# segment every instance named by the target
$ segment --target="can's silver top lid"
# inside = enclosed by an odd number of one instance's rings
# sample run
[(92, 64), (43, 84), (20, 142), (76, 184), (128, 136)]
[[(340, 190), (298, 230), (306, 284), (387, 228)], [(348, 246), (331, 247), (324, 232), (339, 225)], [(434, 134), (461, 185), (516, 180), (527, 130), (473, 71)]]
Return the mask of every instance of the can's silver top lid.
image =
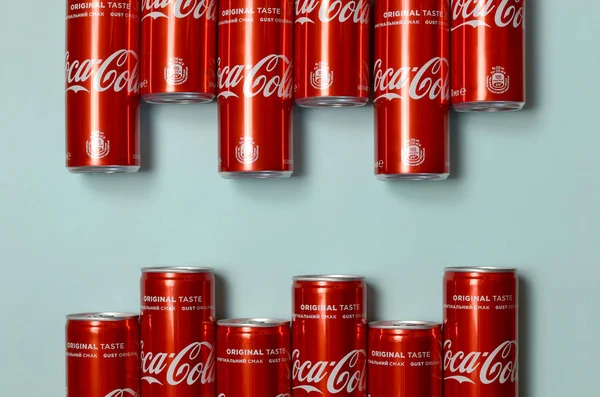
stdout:
[(443, 270), (446, 272), (464, 272), (487, 273), (507, 273), (516, 272), (517, 270), (516, 268), (502, 267), (498, 267), (484, 266), (480, 267), (474, 266), (476, 267), (447, 267)]
[(180, 266), (171, 266), (173, 267), (165, 266), (160, 267), (145, 267), (141, 269), (142, 273), (212, 273), (214, 269), (207, 267)]
[(287, 320), (274, 318), (233, 318), (231, 319), (226, 319), (218, 320), (216, 324), (220, 326), (239, 327), (251, 327), (262, 328), (275, 327), (289, 325), (291, 321)]
[(76, 313), (67, 315), (66, 317), (68, 320), (87, 321), (120, 321), (130, 319), (136, 319), (139, 317), (138, 314), (133, 313), (113, 312), (90, 312), (88, 313)]
[(383, 329), (389, 329), (412, 330), (427, 330), (439, 327), (441, 327), (441, 323), (426, 321), (413, 321), (394, 320), (390, 321), (380, 321), (370, 322), (369, 325), (370, 328)]
[(366, 277), (359, 275), (351, 275), (331, 274), (329, 275), (325, 274), (323, 275), (298, 275), (293, 277), (293, 281), (327, 281), (342, 282), (359, 281), (363, 281)]

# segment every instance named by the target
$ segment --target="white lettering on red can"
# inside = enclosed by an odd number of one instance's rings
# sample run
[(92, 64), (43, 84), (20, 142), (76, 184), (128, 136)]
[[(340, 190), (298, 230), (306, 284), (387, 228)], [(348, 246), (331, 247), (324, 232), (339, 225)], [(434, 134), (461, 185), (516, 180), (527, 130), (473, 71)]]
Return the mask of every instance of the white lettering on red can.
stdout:
[[(65, 63), (65, 67), (67, 87), (66, 91), (72, 91), (76, 93), (81, 91), (90, 92), (90, 89), (99, 92), (104, 92), (112, 88), (114, 92), (119, 92), (125, 89), (130, 93), (139, 91), (139, 58), (136, 52), (132, 50), (121, 49), (116, 51), (106, 59), (86, 59), (82, 61), (78, 60), (69, 61), (70, 55), (69, 51), (66, 52)], [(135, 66), (131, 71), (128, 69), (129, 59), (135, 60)], [(91, 87), (87, 88), (83, 85), (90, 79), (92, 80)]]
[[(263, 58), (254, 65), (243, 65), (225, 66), (221, 67), (221, 58), (218, 59), (218, 68), (217, 73), (219, 93), (218, 97), (240, 97), (234, 91), (237, 86), (243, 81), (243, 95), (250, 98), (261, 94), (265, 97), (269, 97), (275, 95), (280, 98), (291, 98), (293, 94), (292, 63), (290, 59), (283, 55), (272, 54)], [(279, 72), (283, 68), (283, 75)]]
[[(412, 67), (408, 66), (397, 69), (392, 68), (382, 69), (382, 59), (378, 59), (374, 65), (374, 85), (375, 97), (374, 102), (384, 98), (389, 100), (398, 99), (404, 99), (400, 93), (403, 87), (409, 84), (409, 94), (411, 99), (418, 100), (425, 97), (433, 100), (441, 96), (445, 100), (450, 99), (449, 72), (449, 60), (442, 57), (435, 57), (430, 60), (420, 67)], [(444, 76), (439, 76), (444, 65), (446, 66), (448, 73)], [(410, 77), (414, 72), (414, 77)]]
[[(477, 383), (470, 377), (464, 375), (470, 375), (476, 372), (476, 376), (482, 384), (490, 384), (496, 382), (503, 384), (509, 381), (514, 383), (517, 379), (517, 368), (518, 346), (516, 340), (508, 341), (503, 342), (491, 352), (472, 352), (466, 353), (462, 351), (452, 352), (452, 341), (446, 340), (444, 344), (444, 369), (445, 375), (459, 373), (456, 375), (445, 376), (444, 380), (452, 379), (462, 383), (466, 382), (474, 384)], [(509, 360), (511, 353), (514, 358)]]
[(452, 20), (460, 22), (450, 30), (455, 30), (461, 27), (466, 26), (478, 27), (480, 26), (491, 27), (486, 21), (487, 16), (494, 12), (494, 23), (499, 27), (505, 27), (510, 26), (517, 28), (523, 25), (525, 11), (524, 4), (524, 0), (502, 0), (496, 7), (498, 0), (453, 0), (452, 5)]
[[(311, 13), (319, 7), (318, 14), (319, 20), (323, 23), (328, 23), (336, 19), (342, 23), (350, 20), (354, 23), (368, 24), (370, 16), (370, 0), (346, 1), (338, 0), (330, 1), (308, 0), (296, 0), (296, 15), (306, 15)], [(305, 23), (315, 23), (312, 19), (307, 16), (303, 16), (296, 19), (296, 23), (304, 24)]]
[(132, 389), (128, 388), (124, 389), (118, 389), (114, 390), (106, 395), (105, 397), (125, 397), (132, 396), (137, 397), (138, 393)]
[[(302, 362), (300, 359), (300, 353), (299, 349), (295, 349), (292, 354), (293, 364), (292, 375), (294, 379), (301, 383), (307, 383), (294, 386), (293, 389), (302, 389), (309, 393), (315, 391), (323, 394), (323, 391), (310, 384), (316, 384), (327, 378), (327, 391), (332, 394), (337, 394), (341, 392), (347, 393), (351, 393), (358, 389), (360, 391), (366, 390), (366, 355), (365, 350), (360, 349), (351, 351), (344, 356), (339, 362), (325, 361), (318, 361), (314, 363), (309, 360)], [(328, 369), (332, 367), (331, 373)]]
[(173, 14), (175, 18), (182, 19), (192, 15), (194, 19), (199, 19), (205, 16), (209, 20), (216, 21), (217, 11), (217, 0), (142, 0), (142, 7), (143, 15), (142, 20), (149, 17), (155, 20), (159, 18), (168, 18), (168, 12), (164, 10), (171, 5), (173, 6)]
[[(150, 352), (144, 353), (142, 341), (141, 363), (142, 367), (142, 380), (146, 381), (151, 384), (156, 383), (162, 385), (164, 384), (155, 377), (162, 374), (166, 368), (166, 382), (170, 385), (175, 386), (184, 382), (188, 385), (192, 385), (198, 382), (202, 384), (213, 383), (215, 379), (215, 368), (214, 349), (211, 343), (205, 342), (194, 342), (185, 347), (176, 355), (164, 352), (154, 353)], [(205, 362), (198, 362), (194, 363), (199, 357), (202, 351), (208, 350), (207, 358)], [(173, 358), (170, 363), (167, 362), (169, 358)]]

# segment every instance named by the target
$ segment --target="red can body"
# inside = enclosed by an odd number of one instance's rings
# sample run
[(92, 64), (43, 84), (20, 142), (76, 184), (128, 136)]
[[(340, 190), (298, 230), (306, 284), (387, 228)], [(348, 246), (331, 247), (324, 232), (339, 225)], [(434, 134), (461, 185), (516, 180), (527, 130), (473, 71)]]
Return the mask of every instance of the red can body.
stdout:
[(370, 81), (370, 32), (371, 0), (296, 0), (295, 34), (295, 100), (298, 105), (309, 107), (321, 107), (362, 106), (368, 102)]
[(222, 397), (290, 397), (291, 380), (290, 375), (290, 334), (289, 321), (276, 319), (251, 318), (247, 319), (235, 319), (219, 320), (217, 334), (217, 396)]
[(69, 171), (77, 173), (98, 173), (137, 172), (140, 166), (139, 121), (139, 60), (140, 38), (140, 0), (126, 0), (118, 4), (121, 8), (116, 13), (108, 2), (84, 2), (68, 0), (66, 15), (65, 93), (66, 101), (66, 165)]
[(263, 178), (290, 177), (293, 171), (292, 138), (293, 76), (292, 65), (293, 5), (291, 0), (224, 0), (219, 2), (218, 43), (218, 78), (219, 172), (224, 178)]
[(82, 313), (67, 315), (66, 330), (66, 397), (135, 397), (139, 395), (140, 384), (139, 345), (139, 319), (136, 314), (124, 313)]
[(458, 111), (512, 111), (522, 109), (526, 101), (525, 74), (525, 0), (452, 0), (451, 18), (452, 40), (452, 107)]
[(312, 396), (312, 391), (324, 397), (366, 397), (367, 387), (366, 368), (367, 363), (366, 290), (364, 278), (359, 276), (320, 275), (315, 276), (294, 276), (293, 295), (292, 347), (292, 384), (294, 397), (303, 397)]
[(428, 322), (414, 321), (381, 321), (370, 323), (368, 342), (369, 349), (368, 360), (368, 394), (372, 397), (442, 397), (442, 345), (441, 324)]
[(446, 268), (444, 280), (444, 397), (516, 397), (518, 393), (518, 328), (517, 324), (518, 306), (518, 283), (516, 270), (499, 268)]
[(209, 102), (213, 100), (216, 94), (216, 34), (217, 0), (142, 0), (142, 49), (141, 96), (148, 103), (184, 103)]
[(445, 180), (449, 173), (449, 107), (450, 102), (449, 61), (449, 35), (448, 2), (443, 0), (377, 0), (375, 4), (374, 33), (374, 72), (375, 140), (375, 174), (379, 180)]
[(141, 291), (141, 389), (143, 397), (215, 397), (215, 298), (214, 275), (210, 269), (189, 267), (142, 268)]

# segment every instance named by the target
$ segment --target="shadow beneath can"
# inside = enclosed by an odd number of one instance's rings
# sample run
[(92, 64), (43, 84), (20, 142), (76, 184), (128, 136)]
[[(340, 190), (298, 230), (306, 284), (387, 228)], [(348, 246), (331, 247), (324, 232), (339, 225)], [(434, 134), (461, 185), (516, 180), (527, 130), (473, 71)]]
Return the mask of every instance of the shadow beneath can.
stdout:
[(293, 111), (293, 136), (292, 140), (294, 172), (293, 173), (292, 178), (305, 176), (305, 167), (307, 156), (306, 143), (305, 139), (306, 135), (304, 129), (305, 124), (304, 119), (306, 113), (304, 109), (298, 106), (294, 106)]
[(459, 113), (451, 111), (449, 121), (449, 150), (450, 172), (448, 179), (459, 179), (461, 175), (462, 165), (461, 156), (461, 152), (464, 148), (460, 121), (461, 117)]
[(216, 318), (217, 320), (227, 318), (230, 312), (227, 299), (228, 295), (227, 290), (227, 286), (223, 277), (215, 272), (215, 306)]
[(155, 149), (153, 145), (155, 131), (153, 127), (151, 113), (152, 115), (152, 105), (146, 103), (141, 100), (140, 109), (140, 144), (141, 166), (139, 172), (147, 172), (152, 171), (154, 167)]
[(379, 299), (380, 293), (378, 288), (372, 282), (367, 282), (367, 323), (373, 321), (378, 321), (379, 319), (376, 314), (378, 310), (377, 304)]
[(538, 89), (541, 85), (540, 78), (541, 74), (538, 71), (538, 66), (542, 64), (539, 62), (538, 39), (542, 26), (541, 16), (538, 10), (538, 0), (526, 0), (526, 17), (525, 24), (526, 28), (525, 32), (526, 38), (525, 51), (526, 75), (526, 103), (523, 110), (533, 109), (538, 103)]
[(532, 309), (529, 278), (519, 272), (518, 303), (519, 307), (518, 322), (518, 335), (519, 339), (518, 344), (519, 349), (518, 354), (518, 379), (519, 383), (518, 388), (518, 395), (521, 397), (533, 396), (535, 394), (530, 389), (531, 382), (529, 380), (529, 375), (533, 372), (531, 356), (533, 354), (531, 330)]

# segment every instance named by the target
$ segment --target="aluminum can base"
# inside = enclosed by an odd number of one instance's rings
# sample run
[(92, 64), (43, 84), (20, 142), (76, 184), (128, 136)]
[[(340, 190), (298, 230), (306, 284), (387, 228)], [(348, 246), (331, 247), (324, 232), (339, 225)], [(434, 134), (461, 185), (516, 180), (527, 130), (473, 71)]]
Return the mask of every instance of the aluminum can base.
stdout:
[(105, 174), (128, 173), (134, 173), (139, 172), (140, 166), (126, 166), (110, 165), (105, 166), (86, 166), (72, 167), (68, 167), (68, 171), (75, 174)]
[(517, 111), (521, 110), (524, 106), (526, 102), (498, 101), (479, 101), (475, 102), (453, 103), (452, 106), (455, 112), (502, 112)]
[(409, 181), (426, 181), (445, 180), (449, 177), (449, 173), (416, 173), (414, 174), (376, 174), (376, 179), (383, 181), (394, 181), (398, 180)]
[(313, 97), (299, 98), (295, 99), (295, 103), (300, 107), (313, 108), (336, 107), (360, 107), (366, 105), (369, 99), (365, 97), (339, 96), (320, 96), (318, 97)]
[(225, 179), (265, 179), (286, 178), (291, 177), (294, 171), (249, 171), (245, 172), (241, 172), (219, 172), (220, 176)]
[(163, 92), (159, 93), (144, 94), (142, 98), (145, 102), (153, 104), (182, 104), (203, 103), (207, 103), (211, 102), (215, 99), (215, 95), (210, 93), (182, 92)]

